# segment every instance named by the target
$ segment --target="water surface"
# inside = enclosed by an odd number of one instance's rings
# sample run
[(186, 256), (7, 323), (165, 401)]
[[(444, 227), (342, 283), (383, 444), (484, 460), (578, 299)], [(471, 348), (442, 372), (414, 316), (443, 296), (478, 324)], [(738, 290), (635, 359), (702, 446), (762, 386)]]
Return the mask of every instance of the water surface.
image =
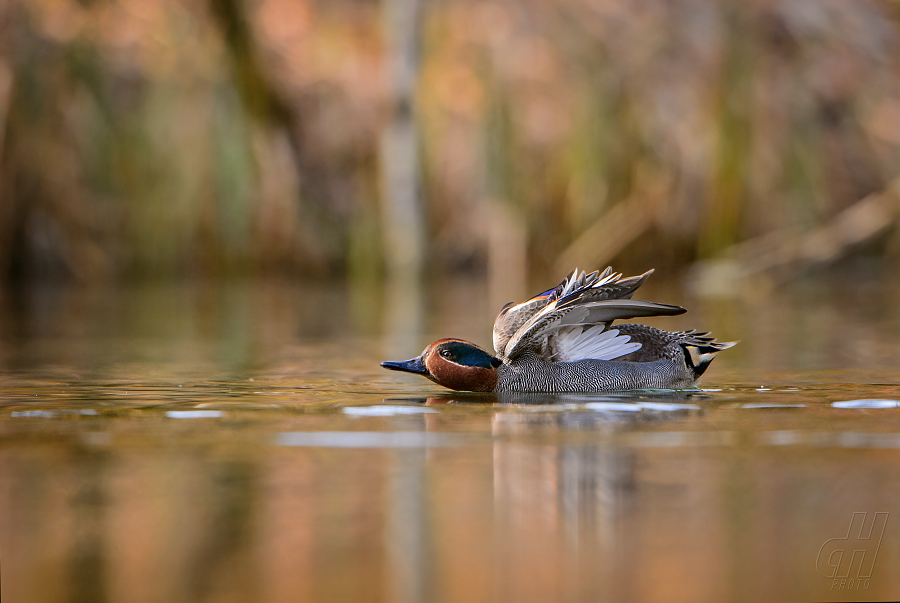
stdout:
[(0, 527), (3, 601), (761, 601), (887, 600), (900, 593), (900, 375), (900, 297), (890, 284), (872, 283), (852, 290), (827, 280), (774, 289), (756, 301), (689, 299), (676, 287), (653, 290), (647, 297), (688, 305), (690, 314), (654, 324), (676, 328), (698, 327), (743, 343), (717, 358), (697, 392), (495, 397), (447, 392), (419, 378), (383, 371), (379, 360), (412, 358), (432, 338), (454, 334), (487, 345), (493, 313), (478, 283), (439, 284), (427, 292), (359, 291), (338, 287), (253, 282), (219, 287), (159, 285), (112, 291), (45, 290), (5, 291), (0, 298)]

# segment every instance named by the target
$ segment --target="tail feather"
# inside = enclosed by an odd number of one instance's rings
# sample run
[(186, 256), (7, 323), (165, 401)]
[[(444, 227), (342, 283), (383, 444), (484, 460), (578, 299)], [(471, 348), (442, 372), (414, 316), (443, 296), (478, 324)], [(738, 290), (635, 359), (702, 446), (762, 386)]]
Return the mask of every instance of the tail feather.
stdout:
[(739, 343), (738, 341), (728, 342), (717, 342), (706, 332), (686, 331), (679, 342), (684, 350), (686, 360), (697, 379), (703, 374), (718, 352), (728, 349)]

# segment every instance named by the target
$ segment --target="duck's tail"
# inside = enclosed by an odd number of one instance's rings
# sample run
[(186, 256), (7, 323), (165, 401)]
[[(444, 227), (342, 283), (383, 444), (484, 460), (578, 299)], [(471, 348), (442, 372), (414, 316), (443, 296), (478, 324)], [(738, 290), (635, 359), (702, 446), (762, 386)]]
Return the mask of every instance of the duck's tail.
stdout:
[(679, 341), (684, 351), (686, 361), (697, 379), (703, 374), (718, 352), (733, 347), (739, 341), (727, 342), (718, 342), (707, 332), (685, 331)]

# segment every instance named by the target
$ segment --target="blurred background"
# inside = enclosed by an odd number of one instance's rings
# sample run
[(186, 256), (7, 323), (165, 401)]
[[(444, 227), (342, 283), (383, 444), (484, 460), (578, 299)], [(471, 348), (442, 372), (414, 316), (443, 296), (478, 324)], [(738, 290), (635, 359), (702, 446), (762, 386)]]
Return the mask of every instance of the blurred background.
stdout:
[(642, 270), (651, 267), (690, 277), (701, 292), (739, 293), (743, 283), (785, 279), (808, 269), (860, 258), (873, 276), (895, 268), (900, 252), (897, 191), (900, 163), (900, 8), (887, 1), (701, 0), (618, 2), (602, 0), (317, 0), (6, 0), (0, 10), (0, 289), (25, 281), (93, 283), (270, 275), (377, 285), (386, 277), (416, 281), (425, 274), (464, 274), (486, 279), (499, 303), (527, 294), (529, 279), (556, 281), (573, 267)]
[[(880, 0), (0, 0), (0, 536), (4, 552), (3, 601), (440, 601), (741, 601), (897, 599), (900, 411), (900, 3)], [(741, 344), (717, 358), (687, 406), (661, 411), (590, 410), (581, 400), (547, 399), (546, 408), (464, 403), (417, 376), (383, 371), (378, 361), (411, 358), (436, 337), (456, 336), (487, 345), (498, 307), (551, 287), (573, 268), (600, 269), (609, 264), (629, 275), (657, 268), (640, 296), (689, 308), (688, 315), (647, 322), (668, 329), (698, 328)], [(860, 511), (893, 513), (869, 591), (833, 592), (815, 565), (817, 553)], [(344, 449), (279, 443), (278, 435), (308, 432), (325, 437), (356, 430), (388, 438), (407, 430), (449, 445)]]

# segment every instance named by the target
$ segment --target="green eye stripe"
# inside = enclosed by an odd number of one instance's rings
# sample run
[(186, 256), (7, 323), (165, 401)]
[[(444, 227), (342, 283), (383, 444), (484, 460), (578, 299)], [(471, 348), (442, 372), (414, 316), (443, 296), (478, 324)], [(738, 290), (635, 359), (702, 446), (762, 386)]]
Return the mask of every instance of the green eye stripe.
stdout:
[(472, 344), (460, 341), (453, 341), (442, 344), (439, 354), (443, 357), (447, 358), (460, 365), (492, 369), (494, 368), (491, 362), (493, 357), (483, 350)]

